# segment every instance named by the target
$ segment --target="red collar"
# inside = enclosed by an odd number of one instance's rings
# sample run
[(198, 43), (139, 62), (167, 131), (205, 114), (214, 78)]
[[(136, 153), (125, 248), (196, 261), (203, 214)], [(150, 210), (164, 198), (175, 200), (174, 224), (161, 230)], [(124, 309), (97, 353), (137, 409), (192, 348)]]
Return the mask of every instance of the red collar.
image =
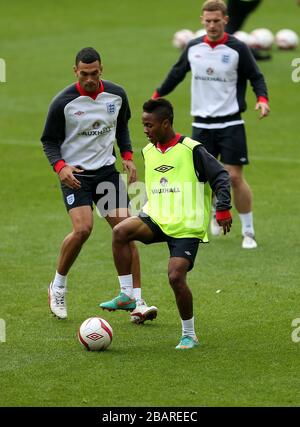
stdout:
[(180, 138), (181, 138), (181, 134), (177, 133), (174, 138), (172, 138), (169, 142), (162, 144), (158, 142), (156, 145), (156, 148), (160, 150), (163, 153), (170, 148), (177, 144)]
[(100, 82), (99, 87), (95, 92), (91, 93), (86, 91), (80, 86), (79, 82), (76, 83), (76, 87), (81, 96), (88, 96), (95, 100), (98, 95), (104, 91), (104, 88), (103, 83), (100, 79), (99, 84)]
[(228, 40), (228, 34), (225, 32), (222, 37), (222, 38), (216, 41), (210, 41), (207, 35), (205, 35), (204, 40), (205, 43), (209, 44), (210, 47), (213, 48), (221, 44), (225, 44)]

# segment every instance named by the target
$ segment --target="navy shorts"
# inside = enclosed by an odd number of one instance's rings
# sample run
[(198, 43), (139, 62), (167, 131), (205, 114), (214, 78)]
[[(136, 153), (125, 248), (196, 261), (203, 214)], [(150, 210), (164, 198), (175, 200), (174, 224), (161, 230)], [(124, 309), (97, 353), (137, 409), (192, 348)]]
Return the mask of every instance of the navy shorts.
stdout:
[(80, 173), (74, 173), (74, 175), (81, 183), (81, 189), (72, 189), (61, 183), (61, 187), (63, 195), (64, 202), (67, 210), (82, 206), (91, 206), (93, 209), (93, 203), (96, 205), (103, 218), (112, 210), (120, 208), (128, 208), (129, 204), (129, 198), (127, 192), (126, 186), (119, 172), (115, 169), (114, 164), (110, 166), (105, 166), (95, 171), (84, 171)]
[(196, 238), (176, 238), (169, 236), (163, 232), (159, 226), (148, 216), (142, 213), (138, 216), (152, 231), (154, 236), (152, 241), (144, 244), (150, 244), (154, 243), (165, 242), (168, 244), (170, 255), (170, 257), (179, 257), (187, 259), (190, 261), (190, 265), (188, 271), (192, 270), (199, 246), (200, 240)]
[(223, 164), (234, 165), (245, 165), (249, 163), (248, 156), (245, 128), (243, 124), (239, 124), (220, 129), (210, 129), (193, 127), (192, 138), (197, 141), (201, 142), (208, 152), (220, 160)]

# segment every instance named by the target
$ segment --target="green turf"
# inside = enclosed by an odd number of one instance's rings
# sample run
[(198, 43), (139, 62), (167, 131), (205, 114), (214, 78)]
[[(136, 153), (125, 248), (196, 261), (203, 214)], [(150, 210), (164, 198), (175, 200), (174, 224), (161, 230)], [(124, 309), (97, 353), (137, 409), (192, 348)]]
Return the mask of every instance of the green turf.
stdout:
[[(143, 273), (143, 294), (147, 302), (159, 306), (159, 316), (155, 321), (140, 327), (130, 324), (128, 313), (102, 313), (96, 304), (116, 295), (118, 288), (110, 247), (110, 231), (104, 221), (95, 216), (95, 229), (69, 276), (69, 321), (57, 321), (50, 316), (47, 305), (47, 286), (54, 273), (59, 247), (70, 226), (61, 198), (56, 177), (47, 163), (39, 142), (48, 105), (52, 97), (73, 80), (72, 67), (75, 54), (81, 47), (92, 45), (102, 53), (105, 78), (115, 81), (127, 88), (133, 115), (130, 125), (139, 175), (143, 179), (142, 159), (139, 150), (145, 143), (140, 116), (142, 103), (151, 95), (179, 54), (171, 45), (172, 34), (180, 28), (199, 29), (200, 2), (192, 0), (168, 0), (90, 1), (87, 6), (77, 1), (44, 2), (16, 0), (5, 4), (0, 16), (0, 57), (6, 60), (7, 83), (0, 83), (1, 217), (0, 227), (1, 249), (0, 317), (7, 322), (7, 341), (0, 344), (0, 406), (300, 406), (299, 359), (300, 345), (291, 341), (292, 319), (300, 317), (299, 258), (299, 153), (299, 84), (293, 83), (291, 62), (300, 52), (280, 52), (273, 48), (273, 61), (260, 63), (269, 85), (272, 112), (268, 119), (259, 121), (253, 109), (255, 101), (250, 89), (248, 95), (249, 108), (246, 115), (251, 164), (245, 172), (254, 194), (255, 225), (259, 248), (253, 252), (241, 250), (240, 225), (235, 210), (233, 229), (228, 237), (215, 238), (199, 251), (195, 268), (188, 277), (193, 292), (196, 327), (201, 342), (199, 348), (187, 353), (173, 350), (180, 337), (180, 324), (172, 292), (168, 285), (166, 271), (168, 251), (163, 245), (139, 246)], [(284, 27), (298, 30), (300, 10), (293, 1), (283, 4), (278, 0), (265, 0), (244, 26), (247, 31), (264, 26), (275, 32)], [(113, 344), (105, 353), (87, 353), (77, 341), (76, 332), (83, 319), (99, 314), (110, 322), (114, 330)], [(175, 105), (175, 130), (190, 134), (189, 97), (189, 78), (168, 97)]]

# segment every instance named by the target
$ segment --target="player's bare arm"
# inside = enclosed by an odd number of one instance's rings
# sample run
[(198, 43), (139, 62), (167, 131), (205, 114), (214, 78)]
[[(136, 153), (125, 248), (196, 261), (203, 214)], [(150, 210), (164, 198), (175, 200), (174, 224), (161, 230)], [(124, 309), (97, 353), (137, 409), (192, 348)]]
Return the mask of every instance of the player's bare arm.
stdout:
[(136, 167), (133, 161), (131, 160), (126, 160), (122, 159), (123, 171), (127, 173), (128, 173), (128, 183), (130, 184), (137, 181), (137, 172)]

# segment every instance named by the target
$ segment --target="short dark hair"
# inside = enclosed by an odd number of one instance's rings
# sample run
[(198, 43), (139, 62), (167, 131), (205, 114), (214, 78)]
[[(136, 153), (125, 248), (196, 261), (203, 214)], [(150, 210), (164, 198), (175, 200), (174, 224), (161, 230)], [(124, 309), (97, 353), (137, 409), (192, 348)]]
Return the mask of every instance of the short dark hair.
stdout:
[(94, 48), (90, 47), (88, 47), (81, 49), (77, 54), (75, 59), (75, 63), (77, 67), (80, 61), (86, 64), (92, 63), (98, 60), (100, 63), (101, 61), (101, 59), (99, 54)]
[(174, 114), (174, 112), (172, 104), (167, 100), (163, 98), (159, 98), (155, 99), (151, 99), (145, 102), (143, 106), (143, 111), (147, 113), (155, 113), (159, 118), (161, 122), (167, 119), (170, 121), (171, 125), (173, 124)]

